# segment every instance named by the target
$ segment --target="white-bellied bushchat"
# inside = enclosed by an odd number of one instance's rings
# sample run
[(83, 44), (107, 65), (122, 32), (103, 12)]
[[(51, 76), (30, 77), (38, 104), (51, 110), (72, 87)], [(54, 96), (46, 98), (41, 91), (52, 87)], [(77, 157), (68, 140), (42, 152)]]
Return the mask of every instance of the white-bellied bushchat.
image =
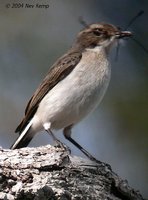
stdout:
[(27, 146), (35, 134), (39, 131), (44, 130), (51, 134), (55, 138), (52, 132), (54, 130), (63, 129), (64, 136), (92, 160), (95, 158), (92, 156), (71, 137), (71, 128), (80, 121), (97, 107), (102, 99), (105, 93), (109, 83), (111, 74), (110, 62), (109, 62), (108, 58), (111, 47), (121, 38), (129, 37), (133, 34), (128, 31), (123, 31), (115, 26), (110, 24), (102, 23), (88, 25), (88, 26), (78, 33), (76, 40), (68, 52), (56, 61), (50, 69), (43, 81), (39, 86), (29, 101), (25, 111), (25, 115), (22, 121), (16, 130), (20, 135), (11, 148), (12, 149), (21, 148)]

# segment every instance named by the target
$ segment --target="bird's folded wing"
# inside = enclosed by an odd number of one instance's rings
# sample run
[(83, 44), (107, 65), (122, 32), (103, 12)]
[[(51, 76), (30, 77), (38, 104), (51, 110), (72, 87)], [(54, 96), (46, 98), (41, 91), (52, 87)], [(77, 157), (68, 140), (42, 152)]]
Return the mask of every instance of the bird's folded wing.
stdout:
[(26, 108), (25, 113), (25, 117), (16, 129), (15, 132), (19, 132), (19, 133), (24, 129), (31, 119), (35, 113), (37, 109), (40, 102), (47, 93), (59, 82), (67, 76), (73, 70), (80, 60), (82, 56), (83, 55), (79, 52), (72, 52), (66, 54), (57, 61), (50, 69), (47, 75), (43, 81), (33, 95), (29, 101)]

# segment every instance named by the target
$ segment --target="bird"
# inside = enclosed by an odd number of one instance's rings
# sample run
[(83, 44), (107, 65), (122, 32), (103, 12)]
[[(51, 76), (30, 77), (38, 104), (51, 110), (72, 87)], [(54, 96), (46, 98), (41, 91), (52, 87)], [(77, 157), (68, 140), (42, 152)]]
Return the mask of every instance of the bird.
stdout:
[(55, 141), (61, 143), (54, 135), (53, 131), (62, 129), (65, 137), (78, 148), (88, 157), (92, 160), (96, 160), (93, 156), (71, 137), (72, 131), (72, 127), (78, 123), (89, 114), (93, 112), (99, 105), (106, 91), (110, 81), (111, 73), (111, 65), (109, 57), (112, 47), (117, 45), (118, 41), (123, 38), (127, 38), (132, 36), (131, 31), (123, 30), (109, 23), (99, 22), (101, 23), (93, 23), (85, 26), (78, 34), (70, 49), (51, 66), (47, 74), (29, 101), (26, 107), (24, 118), (18, 126), (15, 131), (19, 133), (19, 136), (11, 147), (12, 150), (22, 148), (27, 146), (34, 136), (37, 133), (43, 130), (49, 133)]

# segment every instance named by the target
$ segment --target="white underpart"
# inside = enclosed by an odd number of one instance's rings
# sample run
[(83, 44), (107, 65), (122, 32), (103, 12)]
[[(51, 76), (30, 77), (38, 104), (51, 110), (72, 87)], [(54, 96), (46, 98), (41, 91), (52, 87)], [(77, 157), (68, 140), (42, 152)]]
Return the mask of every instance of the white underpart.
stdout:
[(35, 130), (39, 130), (51, 128), (52, 129), (60, 129), (72, 124), (74, 124), (78, 122), (91, 112), (97, 107), (104, 95), (110, 79), (110, 67), (103, 47), (97, 47), (93, 49), (88, 49), (83, 53), (81, 61), (67, 77), (57, 84), (54, 88), (50, 90), (40, 103), (37, 111), (33, 119), (32, 128)]
[(49, 122), (47, 122), (43, 124), (43, 126), (45, 130), (49, 130), (51, 126), (51, 123)]

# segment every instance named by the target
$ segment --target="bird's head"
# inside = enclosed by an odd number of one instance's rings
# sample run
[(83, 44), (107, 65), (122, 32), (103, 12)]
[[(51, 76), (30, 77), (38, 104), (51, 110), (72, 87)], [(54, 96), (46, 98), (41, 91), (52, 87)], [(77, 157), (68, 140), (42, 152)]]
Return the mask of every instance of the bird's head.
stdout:
[(101, 46), (108, 49), (112, 44), (116, 43), (116, 41), (122, 38), (128, 37), (132, 36), (132, 33), (128, 31), (123, 31), (115, 26), (110, 24), (102, 23), (98, 23), (100, 24), (92, 24), (84, 28), (83, 30), (78, 33), (76, 41), (76, 45), (80, 47), (81, 49), (90, 48), (94, 48), (98, 46)]

